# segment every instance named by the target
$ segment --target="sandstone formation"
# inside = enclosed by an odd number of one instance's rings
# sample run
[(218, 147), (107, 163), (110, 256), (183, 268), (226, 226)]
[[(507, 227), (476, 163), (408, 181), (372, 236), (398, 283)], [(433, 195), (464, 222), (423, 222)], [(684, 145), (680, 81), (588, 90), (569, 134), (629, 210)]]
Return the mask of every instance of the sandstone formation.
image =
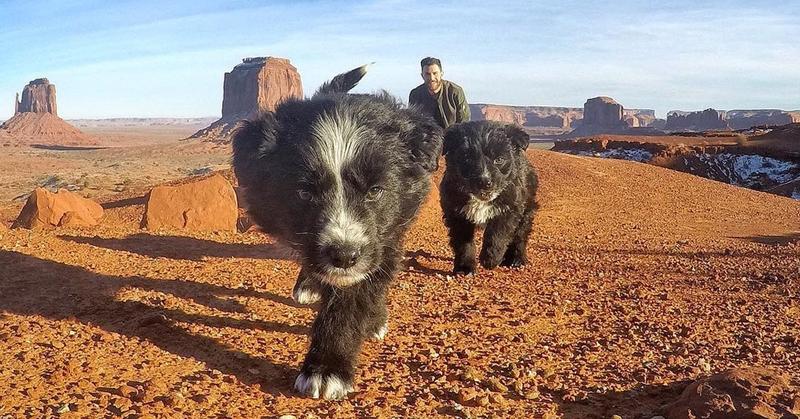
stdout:
[(103, 208), (95, 202), (63, 189), (52, 193), (43, 188), (37, 188), (31, 194), (16, 220), (11, 227), (31, 229), (59, 227), (81, 227), (97, 225), (103, 215)]
[(54, 85), (50, 84), (48, 78), (40, 78), (32, 81), (23, 88), (21, 101), (15, 106), (15, 114), (24, 112), (47, 113), (57, 115), (56, 96), (56, 89)]
[(209, 177), (175, 186), (161, 186), (153, 188), (148, 195), (142, 226), (150, 230), (166, 229), (184, 229), (194, 231), (237, 231), (238, 209), (236, 195), (232, 185), (222, 175), (216, 174)]
[(87, 146), (96, 145), (97, 141), (93, 139), (57, 116), (56, 89), (46, 78), (41, 78), (32, 81), (24, 87), (21, 98), (17, 95), (15, 102), (15, 115), (0, 126), (0, 137), (5, 145), (28, 145), (35, 144), (69, 146)]
[(774, 109), (760, 109), (756, 110), (731, 110), (726, 112), (727, 120), (731, 128), (735, 130), (748, 129), (755, 126), (777, 126), (800, 122), (800, 113), (794, 112), (790, 112)]
[(755, 418), (787, 418), (800, 416), (800, 394), (791, 389), (788, 375), (764, 368), (753, 367), (730, 370), (696, 381), (685, 389), (679, 400), (671, 405), (667, 415), (668, 419), (686, 419), (695, 418), (718, 419)]
[(690, 112), (680, 111), (670, 111), (667, 115), (666, 125), (665, 129), (671, 131), (695, 131), (718, 130), (731, 130), (726, 120), (724, 111), (718, 111), (712, 108), (701, 111)]
[(194, 134), (189, 138), (198, 138), (208, 141), (226, 143), (230, 141), (230, 136), (238, 121), (250, 119), (264, 111), (273, 111), (279, 103), (289, 98), (302, 98), (303, 92), (300, 75), (288, 59), (272, 57), (244, 58), (242, 63), (235, 66), (232, 71), (224, 74), (222, 117), (208, 127), (201, 130)]
[(623, 106), (610, 97), (602, 96), (588, 99), (584, 104), (583, 117), (582, 123), (568, 135), (573, 136), (581, 136), (601, 134), (623, 133), (630, 127), (623, 118), (624, 112)]

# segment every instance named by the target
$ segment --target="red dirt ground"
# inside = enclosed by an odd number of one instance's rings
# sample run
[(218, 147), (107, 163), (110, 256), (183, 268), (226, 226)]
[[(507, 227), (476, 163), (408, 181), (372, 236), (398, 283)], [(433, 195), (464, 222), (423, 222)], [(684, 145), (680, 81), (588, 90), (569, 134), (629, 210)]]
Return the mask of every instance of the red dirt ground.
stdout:
[[(307, 332), (315, 310), (293, 304), (289, 294), (299, 267), (281, 248), (259, 233), (190, 234), (140, 231), (143, 189), (108, 198), (104, 223), (93, 229), (40, 231), (0, 230), (0, 417), (272, 417), (287, 414), (303, 417), (468, 417), (652, 417), (692, 379), (735, 366), (761, 365), (788, 372), (800, 387), (800, 202), (639, 163), (598, 159), (535, 150), (528, 153), (541, 174), (540, 209), (528, 248), (531, 264), (523, 269), (482, 271), (473, 278), (450, 277), (452, 258), (434, 191), (405, 243), (409, 258), (390, 295), (390, 330), (385, 342), (366, 342), (356, 376), (357, 392), (345, 401), (333, 402), (302, 398), (290, 390), (308, 343)], [(7, 227), (22, 205), (18, 202), (0, 211)]]

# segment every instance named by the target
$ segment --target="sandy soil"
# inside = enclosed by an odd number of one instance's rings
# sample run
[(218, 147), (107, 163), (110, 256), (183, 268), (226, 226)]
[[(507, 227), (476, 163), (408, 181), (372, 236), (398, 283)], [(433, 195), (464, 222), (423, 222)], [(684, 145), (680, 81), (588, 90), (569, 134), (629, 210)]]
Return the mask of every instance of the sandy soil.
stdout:
[[(452, 258), (434, 191), (405, 243), (409, 258), (390, 295), (390, 331), (385, 341), (366, 343), (356, 377), (357, 392), (344, 402), (327, 402), (300, 397), (290, 390), (308, 343), (307, 333), (315, 309), (294, 305), (289, 294), (299, 267), (281, 247), (262, 234), (147, 232), (139, 229), (143, 188), (105, 197), (106, 216), (101, 226), (89, 229), (41, 231), (0, 230), (0, 417), (273, 417), (287, 413), (299, 417), (597, 417), (651, 418), (664, 403), (674, 400), (689, 380), (734, 366), (762, 365), (788, 372), (800, 386), (800, 202), (740, 188), (649, 165), (531, 150), (528, 155), (541, 173), (540, 208), (528, 249), (532, 264), (520, 270), (498, 269), (467, 278), (449, 276)], [(8, 226), (22, 203), (8, 204), (0, 213)]]

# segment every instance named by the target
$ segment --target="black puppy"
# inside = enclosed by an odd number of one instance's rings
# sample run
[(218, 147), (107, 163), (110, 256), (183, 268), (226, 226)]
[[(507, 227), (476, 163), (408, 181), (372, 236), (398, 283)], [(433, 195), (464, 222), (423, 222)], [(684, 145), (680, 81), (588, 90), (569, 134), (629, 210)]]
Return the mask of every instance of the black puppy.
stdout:
[(320, 308), (312, 327), (310, 348), (295, 383), (296, 389), (315, 398), (340, 399), (352, 390), (355, 363), (364, 339), (370, 337), (381, 338), (386, 331), (386, 293), (390, 280), (395, 276), (402, 258), (401, 241), (429, 190), (431, 172), (435, 171), (442, 146), (442, 134), (434, 120), (402, 105), (388, 94), (358, 95), (345, 94), (366, 74), (363, 66), (338, 76), (323, 85), (311, 99), (287, 101), (278, 106), (274, 113), (266, 113), (241, 128), (233, 138), (233, 168), (243, 190), (248, 213), (263, 230), (291, 244), (301, 254), (302, 268), (295, 290), (295, 298), (306, 303), (321, 299)]
[(474, 237), (476, 226), (485, 226), (483, 245), (479, 258), (482, 266), (491, 269), (499, 265), (517, 267), (527, 263), (526, 244), (532, 228), (533, 218), (536, 207), (535, 198), (538, 182), (537, 175), (523, 153), (529, 142), (529, 136), (519, 127), (488, 121), (473, 121), (452, 126), (445, 134), (444, 147), (446, 168), (441, 185), (440, 201), (454, 254), (454, 273), (459, 274), (472, 274), (476, 271)]

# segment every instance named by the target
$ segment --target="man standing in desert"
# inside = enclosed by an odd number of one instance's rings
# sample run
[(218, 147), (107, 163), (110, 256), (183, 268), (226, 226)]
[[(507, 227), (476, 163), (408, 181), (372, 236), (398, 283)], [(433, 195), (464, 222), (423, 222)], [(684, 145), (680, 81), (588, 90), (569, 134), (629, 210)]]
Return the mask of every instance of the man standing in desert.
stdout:
[(427, 57), (421, 60), (421, 73), (424, 83), (413, 89), (409, 95), (409, 105), (417, 105), (422, 111), (436, 119), (440, 126), (445, 129), (454, 124), (470, 120), (470, 111), (462, 88), (453, 82), (444, 79), (440, 60), (433, 57)]

